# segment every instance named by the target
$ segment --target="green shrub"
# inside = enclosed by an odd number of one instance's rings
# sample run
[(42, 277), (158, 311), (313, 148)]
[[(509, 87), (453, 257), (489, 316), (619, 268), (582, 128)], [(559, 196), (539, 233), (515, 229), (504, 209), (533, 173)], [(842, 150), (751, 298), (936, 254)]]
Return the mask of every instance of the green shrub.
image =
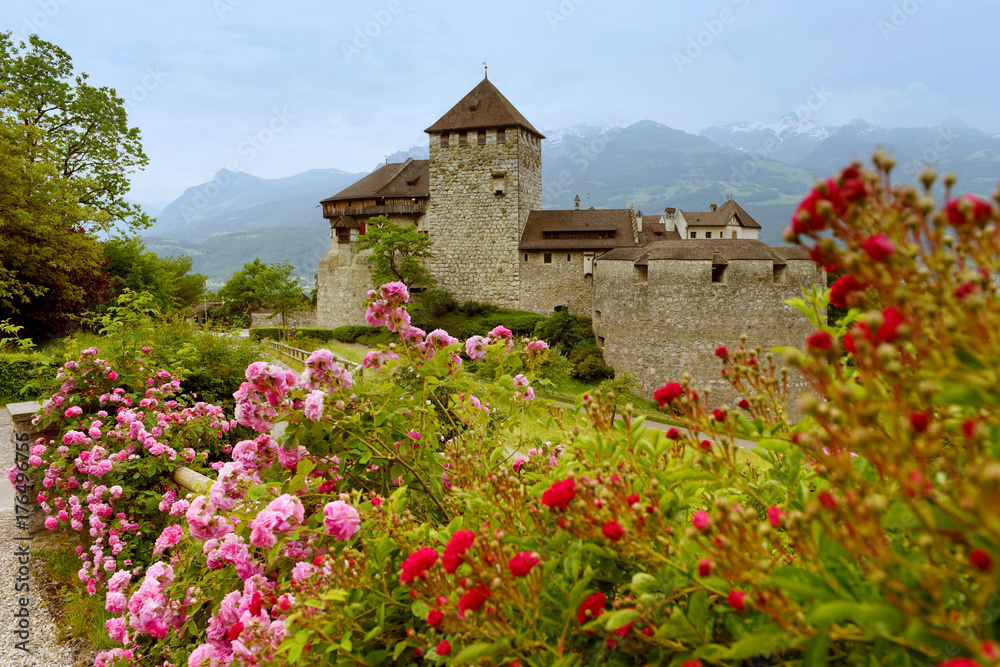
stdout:
[(565, 357), (556, 353), (549, 353), (546, 359), (537, 370), (536, 374), (539, 378), (548, 380), (552, 382), (557, 386), (565, 382), (571, 375), (573, 368), (568, 359)]
[(486, 304), (475, 301), (467, 301), (458, 308), (459, 312), (471, 317), (482, 315), (489, 315), (497, 312), (499, 308), (490, 304)]
[[(458, 306), (457, 302), (452, 294), (446, 290), (442, 289), (432, 289), (420, 294), (418, 298), (418, 304), (424, 308), (434, 317), (440, 317), (449, 312), (453, 312)], [(413, 308), (411, 305), (410, 312), (413, 318)]]
[(593, 334), (592, 325), (589, 319), (576, 316), (564, 309), (555, 313), (551, 316), (538, 322), (534, 330), (534, 337), (544, 340), (552, 347), (564, 355), (568, 355), (576, 348), (593, 344)]
[(379, 328), (366, 325), (346, 325), (332, 329), (331, 334), (332, 338), (339, 341), (348, 343), (359, 342), (359, 338), (366, 335), (378, 333), (380, 330)]
[(570, 355), (569, 362), (573, 368), (572, 376), (587, 382), (598, 380), (614, 378), (614, 370), (605, 363), (602, 351), (595, 346), (578, 349)]
[(544, 315), (529, 313), (508, 314), (500, 313), (491, 315), (486, 318), (486, 327), (490, 330), (497, 326), (502, 325), (511, 330), (515, 335), (522, 336), (532, 335), (539, 323), (547, 319)]
[(257, 327), (249, 330), (249, 337), (254, 340), (279, 340), (281, 337), (281, 327)]
[(468, 321), (451, 327), (449, 331), (453, 336), (462, 340), (466, 340), (473, 336), (484, 336), (488, 334), (491, 329), (483, 320), (476, 321)]
[(25, 401), (36, 399), (42, 394), (41, 384), (50, 380), (55, 374), (60, 364), (58, 360), (50, 356), (26, 353), (17, 353), (0, 356), (0, 404)]

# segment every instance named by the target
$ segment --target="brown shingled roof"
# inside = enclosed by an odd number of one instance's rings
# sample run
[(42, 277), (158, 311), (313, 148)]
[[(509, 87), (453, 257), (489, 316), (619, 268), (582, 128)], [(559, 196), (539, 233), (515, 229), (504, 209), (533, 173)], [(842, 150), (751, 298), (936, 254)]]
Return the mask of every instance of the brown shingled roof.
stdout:
[(791, 259), (809, 259), (808, 253), (800, 248), (784, 247), (771, 247), (758, 240), (748, 239), (686, 239), (657, 241), (645, 247), (620, 247), (601, 256), (601, 260), (616, 260), (633, 262), (662, 260), (712, 261), (714, 263), (725, 263), (735, 260), (770, 260), (782, 265)]
[(682, 211), (683, 215), (689, 226), (698, 227), (725, 227), (734, 215), (742, 227), (750, 229), (761, 229), (760, 225), (741, 207), (732, 200), (728, 200), (715, 211), (699, 212)]
[(446, 131), (493, 128), (513, 126), (523, 127), (539, 137), (544, 138), (502, 94), (488, 79), (484, 79), (457, 104), (424, 132), (428, 133), (438, 133)]
[(321, 203), (341, 200), (364, 199), (383, 197), (417, 198), (429, 196), (429, 160), (414, 160), (410, 158), (404, 162), (388, 164), (371, 173), (340, 192), (326, 199)]
[[(534, 210), (530, 212), (519, 246), (520, 250), (556, 250), (567, 249), (590, 250), (604, 250), (620, 247), (636, 247), (632, 231), (629, 209), (591, 210)], [(660, 239), (679, 238), (677, 232), (666, 232), (663, 224), (656, 222), (644, 222), (639, 241), (642, 246)], [(592, 238), (562, 239), (544, 239), (544, 232), (583, 233), (589, 231), (604, 231), (615, 230), (614, 238), (596, 239)]]

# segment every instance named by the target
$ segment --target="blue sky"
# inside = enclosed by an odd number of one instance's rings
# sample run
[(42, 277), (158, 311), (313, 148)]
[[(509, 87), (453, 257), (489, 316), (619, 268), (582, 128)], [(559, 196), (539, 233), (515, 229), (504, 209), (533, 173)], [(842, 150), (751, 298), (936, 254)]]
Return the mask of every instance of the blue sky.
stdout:
[(986, 132), (1000, 133), (1000, 86), (998, 80), (1000, 5), (993, 0), (854, 0), (799, 2), (788, 0), (710, 0), (696, 3), (642, 0), (511, 0), (501, 3), (399, 0), (292, 0), (282, 3), (259, 0), (180, 0), (144, 3), (109, 0), (5, 0), (0, 7), (0, 28), (21, 37), (33, 32), (65, 49), (95, 84), (112, 86), (126, 99), (131, 121), (140, 127), (151, 166), (132, 180), (135, 200), (165, 203), (227, 166), (272, 179), (319, 167), (368, 172), (386, 154), (427, 142), (423, 131), (481, 80), (486, 59), (492, 82), (542, 131), (583, 124), (626, 125), (647, 118), (694, 134), (712, 125), (744, 120), (774, 121), (788, 113), (808, 111), (817, 124), (838, 125), (859, 117), (883, 126), (932, 125), (953, 115)]

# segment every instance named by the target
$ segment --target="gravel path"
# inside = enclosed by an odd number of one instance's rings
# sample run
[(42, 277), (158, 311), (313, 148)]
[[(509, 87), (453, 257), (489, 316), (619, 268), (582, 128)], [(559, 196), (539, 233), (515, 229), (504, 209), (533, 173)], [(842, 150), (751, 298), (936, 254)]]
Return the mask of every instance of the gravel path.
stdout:
[[(19, 561), (20, 556), (15, 552), (23, 545), (31, 545), (30, 541), (20, 541), (21, 533), (14, 525), (14, 498), (11, 485), (4, 477), (0, 482), (0, 620), (0, 667), (75, 667), (74, 647), (56, 642), (58, 628), (46, 608), (42, 591), (43, 584), (37, 576), (41, 566), (27, 555), (28, 562), (24, 567)], [(5, 407), (0, 407), (0, 462), (3, 472), (13, 462), (12, 427), (9, 414)], [(15, 614), (26, 611), (28, 627), (26, 638), (15, 635), (20, 619)], [(30, 571), (29, 581), (17, 581), (22, 566)], [(16, 645), (23, 640), (28, 652), (21, 650)], [(18, 584), (23, 588), (26, 583), (31, 587), (27, 590), (16, 591)], [(20, 607), (21, 600), (28, 603), (26, 607)]]

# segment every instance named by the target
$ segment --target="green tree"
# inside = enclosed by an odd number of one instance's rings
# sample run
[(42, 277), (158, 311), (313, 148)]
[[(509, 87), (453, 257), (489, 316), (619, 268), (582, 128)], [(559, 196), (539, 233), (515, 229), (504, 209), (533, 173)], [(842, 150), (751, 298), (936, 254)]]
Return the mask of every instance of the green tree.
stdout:
[(112, 289), (115, 295), (128, 288), (136, 292), (149, 292), (153, 297), (162, 313), (167, 313), (185, 310), (201, 301), (207, 278), (203, 274), (190, 274), (192, 259), (185, 255), (162, 258), (155, 253), (147, 250), (141, 238), (134, 237), (116, 237), (103, 242), (103, 252), (108, 261), (107, 270), (112, 280)]
[(430, 239), (428, 235), (418, 232), (414, 225), (397, 225), (384, 216), (379, 216), (369, 220), (366, 234), (358, 237), (355, 241), (356, 248), (360, 251), (372, 251), (366, 259), (371, 267), (373, 285), (378, 286), (390, 282), (401, 281), (409, 288), (432, 288), (435, 284), (435, 279), (423, 265), (422, 260), (432, 256)]
[(308, 309), (309, 305), (300, 288), (297, 279), (291, 277), (292, 265), (286, 262), (269, 265), (258, 258), (252, 262), (244, 264), (243, 270), (237, 272), (218, 291), (218, 296), (225, 301), (224, 313), (227, 317), (246, 323), (253, 310), (264, 308), (273, 308), (275, 312), (270, 317), (280, 316), (284, 328), (288, 316), (295, 311)]
[(30, 151), (27, 159), (33, 162), (51, 162), (60, 176), (76, 183), (76, 200), (92, 213), (84, 221), (87, 227), (107, 231), (119, 224), (133, 228), (147, 228), (153, 221), (135, 204), (128, 203), (124, 198), (130, 187), (128, 175), (148, 164), (138, 128), (128, 126), (124, 102), (112, 88), (91, 86), (85, 73), (74, 75), (71, 57), (59, 47), (32, 35), (27, 43), (13, 44), (10, 32), (0, 33), (0, 96), (12, 98), (17, 104), (0, 106), (0, 116), (16, 118), (19, 123), (37, 129), (38, 133), (29, 133)]

